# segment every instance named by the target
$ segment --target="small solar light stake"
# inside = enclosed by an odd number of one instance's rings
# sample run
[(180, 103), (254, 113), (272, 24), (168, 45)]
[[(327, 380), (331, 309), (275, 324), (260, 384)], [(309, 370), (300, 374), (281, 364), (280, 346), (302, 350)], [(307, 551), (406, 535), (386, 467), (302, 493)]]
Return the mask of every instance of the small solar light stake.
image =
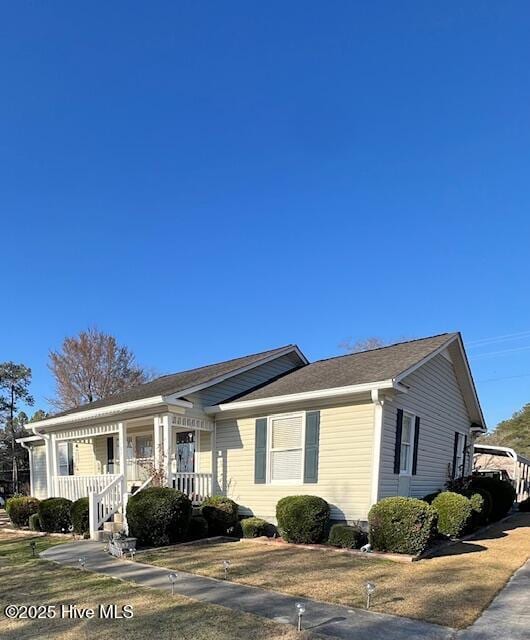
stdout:
[(375, 593), (376, 589), (376, 588), (375, 584), (368, 582), (367, 582), (365, 586), (367, 597), (367, 602), (366, 609), (370, 609), (371, 600), (371, 596)]
[(78, 561), (79, 563), (80, 568), (85, 571), (86, 559), (83, 555), (83, 557), (80, 557)]
[(298, 619), (297, 627), (298, 631), (302, 631), (302, 617), (306, 610), (305, 605), (302, 603), (296, 603), (295, 607), (296, 607)]
[(32, 551), (32, 557), (36, 557), (36, 543), (33, 539), (32, 541), (30, 541), (29, 545)]
[(128, 551), (130, 551), (131, 560), (134, 561), (135, 557), (135, 554), (136, 552), (134, 548), (132, 548)]
[(175, 583), (176, 583), (178, 579), (178, 575), (175, 573), (172, 573), (168, 574), (168, 579), (171, 585), (171, 592), (172, 596), (174, 595)]
[(228, 573), (230, 566), (230, 560), (223, 560), (224, 574), (225, 581), (228, 577)]

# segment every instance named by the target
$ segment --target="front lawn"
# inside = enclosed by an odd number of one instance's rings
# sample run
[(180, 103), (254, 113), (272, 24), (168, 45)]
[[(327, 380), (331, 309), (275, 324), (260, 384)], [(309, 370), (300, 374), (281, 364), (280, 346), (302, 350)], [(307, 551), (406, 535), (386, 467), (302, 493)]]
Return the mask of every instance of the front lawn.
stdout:
[[(293, 640), (307, 637), (296, 632), (293, 627), (283, 625), (249, 614), (237, 613), (219, 606), (205, 604), (183, 597), (145, 588), (88, 572), (62, 567), (41, 559), (31, 557), (30, 540), (27, 536), (0, 532), (0, 637), (4, 640), (19, 640), (39, 638), (66, 640), (125, 638), (129, 640), (145, 640), (149, 638), (183, 640), (261, 640), (270, 639)], [(103, 619), (83, 620), (10, 620), (3, 614), (6, 604), (31, 605), (46, 604), (57, 605), (74, 603), (80, 607), (96, 607), (100, 604), (133, 605), (134, 617), (129, 620), (107, 620)], [(49, 537), (34, 538), (38, 552), (65, 540)]]
[(229, 580), (314, 599), (362, 608), (365, 603), (364, 587), (367, 581), (375, 583), (377, 589), (373, 602), (373, 609), (381, 612), (422, 619), (450, 627), (463, 628), (472, 623), (514, 572), (530, 557), (530, 513), (519, 513), (504, 522), (491, 526), (484, 535), (446, 549), (445, 555), (408, 564), (397, 563), (386, 560), (371, 559), (328, 551), (307, 550), (275, 544), (265, 545), (255, 542), (238, 542), (169, 547), (138, 554), (139, 561), (218, 578), (223, 578), (222, 560), (231, 560)]

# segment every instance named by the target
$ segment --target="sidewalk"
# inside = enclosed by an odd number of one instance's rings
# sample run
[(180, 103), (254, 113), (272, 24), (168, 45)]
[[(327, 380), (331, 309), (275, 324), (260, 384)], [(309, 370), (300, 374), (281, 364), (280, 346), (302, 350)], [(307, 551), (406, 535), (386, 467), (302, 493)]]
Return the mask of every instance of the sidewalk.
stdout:
[(514, 574), (514, 575), (479, 618), (469, 628), (462, 631), (457, 635), (458, 640), (528, 640), (530, 636), (530, 560)]
[[(316, 633), (349, 640), (448, 640), (455, 638), (455, 630), (420, 621), (319, 602), (302, 598), (298, 598), (258, 588), (212, 579), (178, 571), (178, 579), (175, 585), (175, 593), (197, 600), (222, 606), (233, 610), (251, 613), (282, 623), (296, 625), (295, 603), (302, 602), (306, 605), (306, 612), (303, 618), (303, 628)], [(105, 552), (101, 543), (89, 541), (81, 541), (48, 548), (40, 557), (64, 565), (78, 568), (81, 555), (86, 559), (86, 570), (169, 592), (171, 588), (168, 576), (171, 572), (167, 569), (114, 558)]]

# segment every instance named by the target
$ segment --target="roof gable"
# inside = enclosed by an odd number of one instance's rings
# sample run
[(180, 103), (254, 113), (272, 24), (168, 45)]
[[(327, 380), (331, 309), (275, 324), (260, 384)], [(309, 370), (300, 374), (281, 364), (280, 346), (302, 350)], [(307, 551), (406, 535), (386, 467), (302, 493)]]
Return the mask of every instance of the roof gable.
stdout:
[(305, 364), (307, 361), (296, 345), (287, 345), (282, 347), (197, 368), (159, 377), (154, 380), (132, 388), (120, 393), (53, 415), (50, 419), (56, 418), (91, 410), (157, 396), (170, 396), (177, 397), (216, 384), (225, 379), (291, 352), (297, 353), (301, 364)]

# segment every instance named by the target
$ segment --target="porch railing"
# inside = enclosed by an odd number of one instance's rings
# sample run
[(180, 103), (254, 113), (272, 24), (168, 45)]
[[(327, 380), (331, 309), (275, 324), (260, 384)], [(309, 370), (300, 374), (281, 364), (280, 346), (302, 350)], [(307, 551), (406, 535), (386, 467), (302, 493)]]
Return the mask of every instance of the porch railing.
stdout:
[(55, 476), (55, 492), (58, 497), (63, 497), (68, 499), (74, 501), (82, 497), (87, 497), (91, 492), (100, 493), (104, 491), (108, 486), (121, 476), (114, 474), (104, 474), (100, 475), (78, 476)]
[(193, 503), (198, 503), (202, 501), (206, 498), (212, 495), (212, 473), (177, 472), (173, 474), (174, 487), (188, 496)]
[(117, 475), (112, 482), (105, 487), (101, 492), (97, 492), (93, 491), (89, 493), (89, 522), (90, 534), (92, 538), (97, 537), (97, 533), (101, 525), (117, 512), (121, 507), (125, 511), (127, 499), (125, 492), (125, 483), (122, 475)]
[[(152, 470), (154, 463), (154, 457), (148, 457), (146, 458), (127, 458), (125, 463), (126, 471), (126, 477), (127, 481), (143, 482), (152, 475)], [(118, 474), (121, 472), (119, 461), (116, 461), (103, 465), (104, 472), (111, 474)]]

